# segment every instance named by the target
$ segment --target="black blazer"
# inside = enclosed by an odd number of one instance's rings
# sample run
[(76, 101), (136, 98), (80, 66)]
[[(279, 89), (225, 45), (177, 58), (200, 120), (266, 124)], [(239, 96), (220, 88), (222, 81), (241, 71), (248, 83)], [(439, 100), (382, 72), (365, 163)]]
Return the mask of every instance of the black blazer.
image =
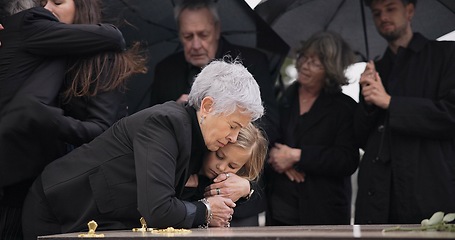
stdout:
[(360, 224), (417, 223), (432, 215), (435, 211), (455, 212), (455, 43), (451, 41), (442, 41), (430, 40), (416, 32), (406, 48), (400, 48), (395, 55), (388, 47), (381, 59), (374, 63), (387, 93), (391, 95), (391, 100), (387, 111), (375, 106), (367, 106), (362, 95), (354, 118), (355, 124), (356, 138), (365, 152), (359, 167), (355, 222)]
[[(194, 108), (183, 106), (174, 102), (168, 102), (141, 111), (120, 120), (101, 135), (88, 144), (85, 144), (51, 163), (45, 168), (41, 175), (42, 187), (36, 184), (31, 187), (44, 190), (45, 200), (50, 208), (51, 214), (57, 218), (62, 226), (62, 232), (71, 232), (84, 230), (88, 221), (95, 219), (99, 225), (99, 229), (126, 229), (138, 226), (140, 216), (144, 217), (150, 227), (164, 228), (171, 226), (178, 228), (191, 228), (204, 222), (205, 206), (201, 203), (186, 202), (179, 199), (190, 174), (198, 172), (202, 163), (202, 155), (207, 152), (200, 130)], [(27, 208), (27, 202), (24, 208), (24, 218), (29, 218)], [(40, 219), (34, 221), (39, 226)]]
[[(359, 152), (354, 140), (353, 121), (353, 114), (357, 103), (348, 96), (340, 92), (335, 94), (321, 93), (309, 111), (304, 115), (306, 124), (299, 129), (295, 128), (301, 117), (299, 111), (298, 82), (295, 82), (288, 88), (280, 101), (281, 127), (283, 138), (280, 142), (294, 148), (298, 148), (302, 150), (300, 161), (294, 166), (305, 173), (305, 182), (299, 183), (291, 182), (285, 174), (280, 174), (274, 171), (271, 166), (267, 166), (266, 177), (267, 183), (266, 188), (272, 216), (282, 215), (288, 212), (285, 204), (294, 204), (292, 211), (298, 210), (299, 217), (298, 221), (287, 224), (294, 225), (325, 224), (350, 224), (351, 188), (350, 176), (357, 168), (359, 160)], [(285, 223), (284, 219), (275, 219)]]
[[(3, 110), (7, 103), (11, 100), (18, 90), (39, 66), (50, 57), (74, 55), (80, 56), (108, 50), (121, 50), (125, 48), (125, 43), (121, 33), (115, 26), (108, 24), (89, 25), (81, 24), (66, 24), (59, 22), (57, 18), (51, 13), (42, 7), (38, 7), (23, 11), (14, 15), (4, 18), (1, 22), (5, 29), (0, 32), (0, 38), (2, 42), (2, 46), (0, 49), (0, 112)], [(46, 78), (40, 79), (41, 83), (41, 87), (37, 89), (31, 89), (35, 91), (48, 91), (52, 96), (42, 101), (45, 102), (54, 100), (63, 80), (63, 76), (57, 80)], [(55, 92), (49, 92), (51, 88)]]
[[(27, 110), (36, 111), (35, 116), (48, 114), (56, 117), (62, 114), (60, 109), (47, 107), (47, 104), (55, 106), (55, 100), (63, 82), (67, 61), (59, 56), (92, 54), (100, 51), (113, 50), (121, 50), (126, 46), (122, 35), (117, 28), (111, 25), (101, 24), (97, 25), (71, 24), (60, 23), (50, 12), (41, 7), (37, 7), (23, 11), (14, 15), (2, 19), (2, 23), (5, 29), (0, 32), (0, 37), (2, 44), (0, 51), (0, 188), (33, 178), (41, 171), (46, 161), (55, 159), (54, 153), (50, 154), (41, 144), (53, 145), (50, 132), (36, 134), (32, 132), (38, 129), (34, 119), (30, 122), (24, 123), (25, 120), (20, 111), (24, 112), (24, 102), (33, 99), (31, 104), (43, 103), (42, 106), (29, 105)], [(56, 125), (51, 131), (65, 127), (70, 128), (78, 125), (73, 123), (64, 125), (62, 120), (58, 124), (56, 119), (43, 119), (44, 122)], [(44, 153), (46, 160), (36, 159)], [(112, 108), (104, 111), (111, 112)], [(18, 133), (23, 130), (27, 133)], [(105, 105), (113, 104), (109, 102)]]
[[(253, 76), (257, 82), (260, 88), (261, 96), (265, 110), (265, 114), (261, 119), (257, 120), (258, 126), (263, 129), (270, 143), (272, 143), (278, 138), (279, 130), (279, 123), (278, 106), (274, 92), (274, 87), (269, 70), (268, 63), (266, 56), (258, 50), (246, 47), (230, 44), (226, 39), (220, 38), (219, 45), (215, 58), (221, 58), (226, 55), (230, 55), (233, 58), (239, 57), (243, 64)], [(156, 65), (154, 80), (151, 91), (151, 105), (158, 104), (167, 101), (176, 100), (183, 94), (188, 94), (192, 84), (191, 79), (202, 70), (186, 62), (183, 51), (167, 57)], [(246, 203), (238, 206), (236, 215), (238, 216), (240, 211), (242, 217), (254, 216), (265, 210), (265, 198), (261, 186), (258, 186), (254, 194), (258, 198), (252, 199)]]
[[(110, 127), (117, 121), (127, 115), (126, 97), (123, 89), (119, 88), (108, 91), (100, 91), (94, 96), (72, 97), (68, 103), (63, 97), (61, 100), (61, 107), (64, 111), (64, 115), (58, 115), (56, 120), (59, 134), (59, 138), (74, 147), (77, 147), (92, 140)], [(109, 81), (106, 75), (111, 67), (107, 66), (101, 73), (99, 80), (103, 85), (103, 81)], [(72, 82), (72, 79), (67, 78), (63, 87), (63, 89), (67, 89)]]
[[(217, 52), (216, 58), (221, 58), (228, 53), (232, 58), (239, 57), (244, 65), (253, 76), (257, 82), (260, 88), (262, 101), (265, 109), (265, 116), (259, 120), (259, 126), (264, 129), (270, 142), (274, 142), (278, 137), (278, 126), (279, 124), (278, 107), (274, 91), (274, 87), (269, 70), (266, 56), (257, 50), (250, 48), (234, 45), (221, 38)], [(199, 73), (201, 69), (197, 69), (186, 62), (183, 52), (179, 52), (166, 58), (157, 64), (155, 71), (154, 81), (152, 85), (151, 94), (151, 106), (171, 100), (177, 100), (183, 94), (188, 94), (192, 83), (188, 79)], [(194, 68), (195, 72), (191, 72)]]

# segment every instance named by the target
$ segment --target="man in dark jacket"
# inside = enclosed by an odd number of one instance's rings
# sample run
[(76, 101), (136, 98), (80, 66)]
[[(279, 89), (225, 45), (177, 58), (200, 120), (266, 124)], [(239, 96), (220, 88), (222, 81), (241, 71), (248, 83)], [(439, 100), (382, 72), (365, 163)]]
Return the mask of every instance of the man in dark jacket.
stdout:
[(377, 30), (389, 43), (382, 59), (376, 62), (369, 62), (360, 79), (361, 89), (360, 103), (355, 119), (356, 134), (365, 153), (360, 164), (358, 181), (359, 187), (356, 203), (355, 221), (362, 224), (371, 223), (377, 224), (392, 223), (420, 223), (423, 219), (431, 217), (435, 211), (455, 212), (455, 57), (455, 43), (430, 41), (418, 33), (412, 33), (411, 20), (414, 14), (415, 1), (399, 0), (374, 0), (367, 2), (371, 9)]
[(238, 58), (254, 77), (260, 86), (261, 94), (266, 109), (266, 113), (260, 121), (260, 125), (265, 131), (270, 142), (272, 142), (278, 137), (278, 111), (277, 104), (273, 89), (273, 82), (270, 75), (266, 55), (255, 49), (239, 46), (231, 44), (220, 36), (220, 24), (216, 7), (211, 1), (202, 0), (198, 1), (183, 1), (182, 4), (176, 6), (175, 10), (180, 40), (183, 46), (183, 51), (172, 55), (157, 64), (151, 92), (151, 106), (171, 100), (175, 100), (178, 102), (185, 102), (195, 76), (199, 73), (204, 66), (214, 59), (219, 59), (228, 54), (233, 58)]

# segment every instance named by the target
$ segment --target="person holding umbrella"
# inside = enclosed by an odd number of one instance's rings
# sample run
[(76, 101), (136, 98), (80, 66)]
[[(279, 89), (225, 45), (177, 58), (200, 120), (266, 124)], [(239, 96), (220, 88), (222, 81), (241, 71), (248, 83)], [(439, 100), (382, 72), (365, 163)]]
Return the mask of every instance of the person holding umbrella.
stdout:
[[(269, 142), (273, 143), (278, 137), (278, 110), (274, 90), (273, 82), (270, 75), (266, 56), (255, 49), (234, 45), (221, 37), (220, 21), (215, 3), (210, 0), (184, 0), (175, 6), (174, 13), (178, 28), (180, 41), (183, 46), (183, 51), (172, 55), (159, 62), (155, 68), (155, 74), (151, 92), (151, 106), (171, 100), (185, 103), (188, 99), (188, 92), (192, 85), (194, 78), (202, 69), (206, 65), (215, 58), (219, 58), (225, 55), (229, 55), (235, 58), (239, 58), (255, 78), (259, 86), (266, 111), (264, 116), (258, 122), (258, 126), (264, 131)], [(254, 226), (259, 224), (257, 214), (265, 210), (265, 199), (258, 198), (256, 203), (251, 202), (241, 208), (238, 212), (251, 212), (245, 214), (249, 216), (241, 219), (235, 216), (231, 226)], [(244, 180), (243, 184), (250, 189), (248, 181)], [(255, 194), (262, 195), (258, 186)]]
[(358, 189), (355, 212), (355, 222), (361, 224), (416, 224), (438, 211), (455, 212), (455, 55), (455, 43), (432, 41), (413, 31), (411, 25), (416, 5), (416, 0), (367, 0), (366, 5), (370, 7), (377, 30), (389, 44), (381, 60), (368, 62), (365, 71), (361, 74), (360, 83), (361, 87), (360, 102), (355, 117), (355, 129), (356, 137), (365, 152), (359, 168)]

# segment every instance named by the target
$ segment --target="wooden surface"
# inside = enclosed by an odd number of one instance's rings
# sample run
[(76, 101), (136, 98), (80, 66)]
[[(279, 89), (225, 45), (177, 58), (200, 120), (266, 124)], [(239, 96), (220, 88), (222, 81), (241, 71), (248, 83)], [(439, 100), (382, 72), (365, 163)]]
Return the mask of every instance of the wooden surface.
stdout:
[[(130, 230), (114, 231), (95, 231), (98, 234), (104, 233), (104, 239), (122, 240), (131, 239), (157, 239), (168, 238), (203, 239), (455, 239), (455, 232), (408, 231), (406, 232), (401, 231), (385, 232), (381, 231), (385, 228), (397, 226), (397, 225), (347, 225), (343, 226), (308, 226), (278, 227), (249, 227), (227, 228), (191, 229), (191, 233), (181, 234), (159, 234), (148, 232), (134, 232)], [(60, 239), (64, 240), (77, 239), (84, 239), (77, 236), (82, 233), (72, 233), (68, 234), (63, 234), (39, 237), (39, 239)], [(408, 227), (419, 225), (405, 225)]]

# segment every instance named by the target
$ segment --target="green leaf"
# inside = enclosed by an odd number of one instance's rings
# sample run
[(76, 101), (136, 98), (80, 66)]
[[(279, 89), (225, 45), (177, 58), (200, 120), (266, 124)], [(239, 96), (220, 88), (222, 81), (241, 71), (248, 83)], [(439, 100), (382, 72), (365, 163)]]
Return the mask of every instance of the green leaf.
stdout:
[(400, 227), (400, 226), (383, 229), (383, 232), (394, 231), (438, 231), (451, 232), (455, 232), (455, 224), (452, 224), (448, 223), (451, 222), (455, 220), (455, 213), (449, 213), (445, 215), (444, 216), (444, 212), (437, 212), (433, 214), (433, 216), (429, 219), (423, 219), (421, 222), (421, 226), (419, 227)]
[(429, 219), (423, 219), (421, 222), (421, 226), (428, 226), (429, 225), (428, 222), (429, 224)]
[(443, 222), (447, 223), (451, 222), (455, 220), (455, 213), (448, 213), (450, 214), (446, 214), (443, 218)]
[(439, 211), (439, 212), (434, 213), (432, 217), (429, 220), (428, 224), (430, 225), (434, 225), (439, 223), (442, 222), (444, 216), (444, 212)]

